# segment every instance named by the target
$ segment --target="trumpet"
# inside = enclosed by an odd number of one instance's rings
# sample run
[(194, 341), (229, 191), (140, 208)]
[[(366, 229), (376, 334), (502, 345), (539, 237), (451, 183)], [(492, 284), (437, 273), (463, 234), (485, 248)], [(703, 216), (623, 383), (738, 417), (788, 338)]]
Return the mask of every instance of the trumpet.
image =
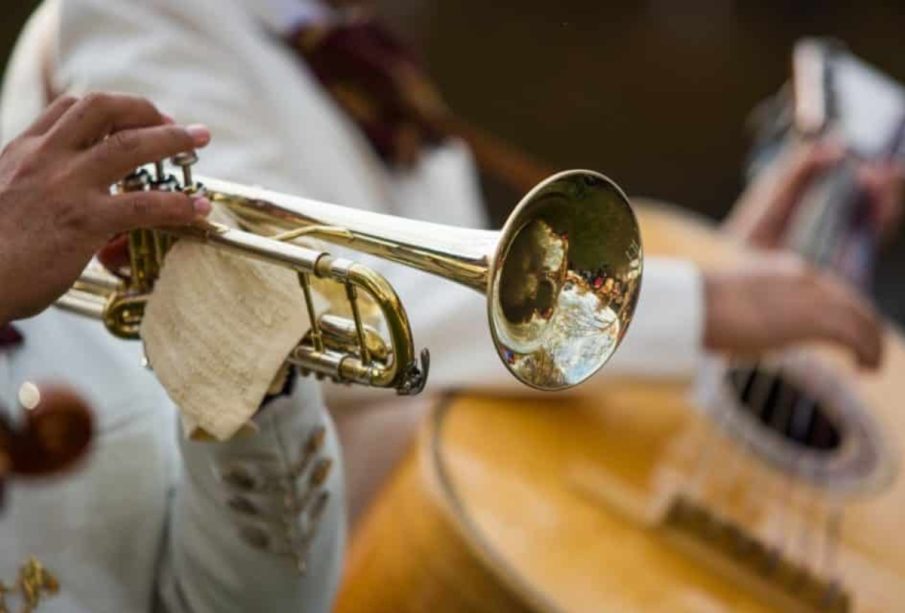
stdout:
[[(235, 218), (238, 228), (204, 221), (189, 227), (131, 231), (129, 238), (130, 274), (123, 280), (89, 269), (56, 304), (62, 308), (101, 319), (113, 335), (137, 339), (146, 302), (151, 295), (169, 246), (176, 240), (193, 240), (296, 271), (312, 326), (286, 359), (303, 373), (342, 382), (393, 388), (400, 394), (416, 394), (424, 388), (429, 370), (429, 353), (425, 348), (417, 358), (407, 312), (390, 283), (366, 265), (295, 243), (297, 239), (310, 238), (408, 266), (471, 288), (487, 296), (487, 316), (493, 343), (504, 365), (520, 382), (539, 390), (560, 390), (579, 384), (598, 371), (615, 351), (628, 329), (638, 298), (644, 260), (637, 221), (626, 196), (615, 183), (599, 173), (585, 170), (562, 171), (541, 182), (522, 199), (499, 231), (460, 228), (363, 211), (210, 178), (193, 177), (192, 166), (198, 159), (191, 151), (170, 160), (181, 169), (181, 181), (157, 162), (153, 172), (141, 167), (116, 186), (121, 191), (165, 189), (205, 195)], [(338, 283), (346, 302), (344, 312), (315, 313), (311, 283)], [(366, 324), (359, 303), (360, 293), (365, 293), (380, 315), (377, 326)]]

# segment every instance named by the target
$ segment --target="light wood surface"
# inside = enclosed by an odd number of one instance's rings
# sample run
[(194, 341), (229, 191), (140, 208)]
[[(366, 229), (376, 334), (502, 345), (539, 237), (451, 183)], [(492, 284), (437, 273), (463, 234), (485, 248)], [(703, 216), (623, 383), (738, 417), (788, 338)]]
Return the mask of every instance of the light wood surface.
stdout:
[[(360, 524), (352, 544), (338, 611), (736, 611), (809, 610), (814, 603), (795, 591), (808, 587), (803, 575), (839, 588), (856, 611), (905, 610), (905, 484), (898, 478), (880, 494), (837, 502), (816, 489), (775, 471), (720, 432), (690, 403), (688, 382), (622, 381), (613, 381), (599, 397), (527, 399), (453, 396), (431, 413), (411, 451)], [(875, 375), (859, 373), (838, 355), (824, 355), (839, 377), (873, 412), (888, 438), (898, 444), (905, 439), (905, 420), (899, 414), (905, 358), (900, 332), (891, 328), (884, 367)], [(708, 225), (665, 208), (645, 206), (641, 214), (646, 253), (685, 255), (711, 266), (736, 255), (723, 244)], [(669, 508), (686, 495), (751, 538), (772, 547), (778, 564), (769, 571), (713, 546), (712, 537), (678, 529), (669, 520)], [(831, 525), (839, 525), (839, 544), (830, 546)], [(841, 504), (841, 524), (828, 521)]]

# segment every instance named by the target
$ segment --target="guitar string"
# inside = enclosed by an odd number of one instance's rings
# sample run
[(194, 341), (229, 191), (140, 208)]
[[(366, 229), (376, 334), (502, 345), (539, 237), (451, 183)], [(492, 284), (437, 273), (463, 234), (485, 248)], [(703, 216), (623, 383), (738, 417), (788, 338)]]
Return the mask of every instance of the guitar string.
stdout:
[[(794, 420), (797, 407), (789, 404), (793, 400), (782, 378), (782, 363), (778, 364), (769, 369), (760, 361), (756, 361), (750, 368), (750, 374), (744, 388), (740, 389), (739, 397), (750, 408), (749, 412), (754, 419), (751, 423), (741, 422), (749, 433), (743, 438), (746, 451), (753, 447), (753, 438), (760, 434), (759, 428), (766, 427), (777, 433), (785, 433), (788, 422)], [(791, 538), (793, 518), (792, 509), (796, 484), (789, 474), (776, 477), (781, 503), (772, 520), (774, 537), (774, 556), (778, 558), (790, 549), (788, 542)], [(803, 218), (811, 223), (822, 218), (812, 211), (804, 211)], [(797, 471), (798, 458), (796, 453), (792, 461), (792, 475)], [(817, 232), (805, 232), (813, 236)], [(768, 416), (767, 412), (768, 408), (772, 409)]]
[[(815, 202), (802, 218), (805, 225), (799, 227), (797, 235), (800, 240), (797, 251), (819, 268), (834, 262), (856, 285), (867, 286), (872, 268), (877, 238), (864, 210), (852, 161), (845, 161), (838, 171), (830, 174)], [(797, 491), (808, 493), (796, 484), (794, 478), (804, 460), (804, 451), (809, 442), (813, 443), (817, 404), (814, 394), (825, 386), (822, 379), (811, 394), (803, 393), (792, 406), (784, 425), (777, 423), (776, 406), (770, 418), (775, 432), (788, 432), (793, 442), (792, 472), (777, 480), (777, 487), (782, 491), (784, 482), (786, 497)], [(814, 483), (824, 494), (825, 516), (822, 547), (818, 545), (818, 557), (814, 569), (823, 571), (837, 587), (841, 581), (836, 557), (841, 531), (844, 507), (831, 490), (831, 476), (825, 472), (819, 461), (811, 468), (818, 473), (809, 475)], [(753, 408), (754, 423), (741, 425), (750, 432), (742, 438), (744, 451), (749, 452), (752, 445), (750, 437), (757, 436), (757, 422), (765, 425), (764, 414), (771, 395), (767, 394)], [(807, 565), (812, 543), (812, 527), (806, 510), (799, 514), (801, 529), (799, 537), (802, 563)], [(759, 362), (753, 362), (744, 385), (735, 385), (740, 401), (752, 406), (744, 396), (760, 377), (762, 366)], [(893, 159), (905, 146), (905, 114), (887, 148), (888, 157)], [(787, 390), (781, 378), (783, 367), (781, 362), (773, 373), (767, 373), (771, 388), (779, 384), (778, 395)], [(788, 519), (789, 504), (781, 505), (776, 526), (781, 535), (786, 532), (783, 527)], [(741, 372), (738, 359), (728, 361), (727, 377), (734, 377)], [(717, 410), (716, 429), (722, 427), (729, 409)], [(804, 503), (811, 501), (818, 515), (821, 507), (815, 496), (804, 496)], [(699, 454), (699, 462), (710, 454), (712, 443)], [(785, 538), (780, 536), (780, 547), (785, 547)], [(817, 372), (817, 376), (823, 379), (829, 374)], [(700, 469), (698, 465), (693, 474), (697, 475)], [(737, 470), (737, 463), (732, 463), (733, 470)]]
[[(794, 518), (791, 513), (795, 497), (796, 483), (792, 477), (796, 472), (797, 456), (793, 458), (793, 467), (789, 475), (783, 475), (779, 482), (783, 494), (777, 521), (778, 538), (776, 548), (780, 554), (789, 550), (788, 541), (792, 539), (791, 535)], [(798, 406), (802, 401), (806, 401), (803, 396), (795, 397), (792, 388), (783, 384), (783, 380), (781, 377), (781, 366), (776, 366), (776, 371), (768, 375), (772, 386), (778, 386), (778, 392), (782, 397), (781, 401), (776, 401), (776, 406), (770, 417), (770, 423), (773, 430), (777, 432), (785, 432), (789, 421), (796, 412)]]
[[(841, 167), (832, 172), (820, 187), (823, 193), (817, 192), (817, 199), (813, 207), (817, 222), (812, 232), (805, 229), (804, 235), (806, 239), (799, 250), (802, 256), (818, 268), (826, 268), (832, 259), (838, 259), (850, 221), (852, 208), (858, 199), (854, 171), (851, 162), (843, 162)], [(796, 500), (799, 529), (794, 548), (802, 565), (808, 566), (813, 528), (807, 514), (808, 502), (811, 498), (808, 485), (806, 457), (808, 443), (814, 443), (811, 431), (816, 417), (817, 403), (816, 396), (825, 386), (827, 373), (811, 368), (805, 373), (809, 384), (805, 389), (801, 402), (796, 403), (788, 425), (791, 438), (801, 446), (793, 445), (793, 475), (800, 475), (806, 483), (793, 488), (792, 495)], [(827, 547), (835, 549), (835, 544), (827, 543)], [(826, 532), (827, 536), (834, 537), (832, 533)]]
[[(867, 293), (869, 293), (878, 243), (877, 228), (873, 225), (861, 191), (858, 187), (856, 171), (850, 163), (846, 168), (848, 175), (847, 193), (836, 205), (846, 223), (836, 223), (836, 234), (832, 241), (837, 247), (834, 252), (825, 252), (824, 262), (840, 272)], [(814, 469), (816, 473), (814, 480), (824, 494), (822, 503), (825, 508), (823, 531), (823, 546), (819, 552), (817, 564), (837, 587), (844, 581), (843, 570), (837, 562), (845, 506), (839, 496), (832, 491), (831, 477), (826, 466), (816, 463)], [(900, 148), (905, 131), (905, 116), (887, 149), (887, 157), (892, 158)], [(821, 379), (818, 389), (825, 389), (826, 379), (830, 376), (828, 372), (817, 372)], [(830, 425), (819, 421), (812, 426), (826, 428)]]
[[(750, 437), (757, 436), (758, 424), (771, 426), (774, 432), (788, 432), (795, 443), (807, 444), (807, 433), (802, 430), (813, 418), (815, 403), (805, 397), (792, 404), (792, 393), (781, 377), (783, 368), (780, 362), (772, 372), (765, 372), (762, 364), (758, 361), (751, 366), (745, 386), (738, 389), (739, 397), (749, 396), (741, 400), (751, 408), (754, 424), (742, 424), (750, 433), (743, 438), (745, 451), (749, 451), (752, 444)], [(826, 244), (839, 243), (831, 236), (842, 232), (843, 225), (835, 220), (844, 214), (840, 207), (830, 207), (828, 202), (834, 198), (819, 198), (802, 217), (811, 228), (804, 230), (803, 234), (806, 239), (798, 251), (805, 257), (811, 256), (811, 261), (818, 261), (826, 258)], [(791, 548), (787, 541), (794, 538), (789, 525), (796, 519), (792, 510), (796, 506), (805, 507), (806, 499), (797, 505), (793, 505), (796, 491), (802, 491), (791, 476), (798, 473), (802, 452), (793, 444), (792, 474), (778, 480), (779, 488), (782, 492), (784, 501), (776, 518), (774, 531), (778, 532), (777, 556)], [(811, 529), (807, 521), (806, 513), (800, 512), (798, 517), (799, 531), (798, 540), (802, 563), (807, 563)], [(774, 399), (768, 425), (766, 413), (772, 397)], [(731, 360), (731, 370), (738, 371), (738, 360)], [(826, 187), (831, 193), (840, 194), (836, 190)]]
[(705, 424), (701, 426), (703, 430), (703, 440), (697, 447), (697, 452), (690, 475), (685, 481), (684, 489), (691, 500), (703, 502), (705, 497), (704, 486), (708, 472), (713, 464), (710, 460), (714, 452), (714, 447), (718, 445), (720, 433), (725, 416), (722, 411), (717, 411), (715, 416), (713, 425), (709, 427)]
[[(782, 432), (777, 426), (780, 412), (774, 402), (772, 414), (766, 416), (771, 393), (777, 386), (781, 386), (781, 366), (776, 367), (775, 371), (766, 371), (764, 365), (758, 360), (745, 369), (749, 372), (745, 385), (736, 389), (741, 402), (748, 406), (752, 419), (751, 423), (742, 422), (742, 428), (748, 432), (742, 439), (746, 452), (753, 446), (753, 438), (760, 434), (759, 428), (771, 425), (775, 431)], [(776, 534), (776, 554), (781, 555), (786, 549), (787, 528), (791, 494), (796, 484), (782, 475), (777, 481), (783, 502), (779, 507), (779, 512), (775, 517), (773, 530)], [(738, 360), (732, 359), (730, 363), (731, 372), (744, 368)], [(815, 212), (805, 210), (801, 217), (807, 221), (809, 215), (812, 221), (815, 216)], [(807, 232), (813, 236), (813, 232)], [(768, 418), (771, 423), (767, 423)], [(819, 215), (815, 218), (820, 219)]]
[[(753, 411), (754, 425), (742, 424), (750, 433), (742, 437), (744, 452), (750, 452), (751, 437), (757, 436), (757, 424), (766, 425), (765, 413), (770, 399), (780, 395), (780, 400), (773, 402), (773, 411), (769, 418), (774, 432), (787, 433), (792, 440), (792, 475), (785, 479), (787, 496), (794, 496), (796, 491), (807, 493), (806, 489), (799, 488), (793, 478), (801, 469), (805, 449), (809, 442), (809, 431), (814, 427), (816, 400), (811, 396), (824, 386), (822, 381), (810, 396), (804, 394), (793, 402), (793, 394), (781, 378), (783, 367), (781, 362), (773, 372), (763, 373), (761, 363), (755, 362), (748, 370), (747, 381), (741, 386), (736, 383), (736, 392)], [(845, 161), (840, 169), (828, 175), (808, 210), (804, 210), (798, 230), (790, 233), (791, 237), (798, 238), (797, 252), (817, 266), (826, 266), (834, 260), (838, 264), (853, 252), (846, 248), (845, 239), (853, 234), (853, 211), (859, 200), (855, 172), (852, 163)], [(694, 496), (701, 496), (704, 483), (711, 464), (710, 457), (721, 441), (720, 433), (728, 416), (728, 409), (718, 410), (713, 430), (708, 431), (693, 469), (690, 488)], [(841, 527), (841, 510), (828, 512), (825, 533), (823, 568), (833, 568), (836, 543)], [(808, 563), (812, 532), (806, 509), (799, 513), (800, 532), (798, 538), (802, 563)], [(867, 277), (863, 269), (868, 267), (870, 245), (860, 254), (866, 256), (864, 262), (855, 261), (853, 267), (847, 270), (851, 276), (862, 281)], [(742, 469), (741, 455), (730, 454), (729, 457), (738, 459), (723, 467), (724, 475), (729, 480)], [(783, 527), (790, 518), (791, 504), (781, 505), (777, 523), (782, 536), (787, 532)], [(888, 151), (893, 152), (900, 148), (905, 134), (905, 117)], [(740, 372), (738, 359), (729, 361), (730, 377)], [(822, 491), (829, 491), (829, 481), (821, 478), (816, 482)], [(785, 535), (779, 541), (781, 550), (786, 547)], [(810, 497), (805, 495), (801, 505), (804, 510)], [(758, 383), (762, 374), (766, 374), (766, 382)]]
[[(827, 249), (823, 260), (832, 260), (843, 273), (848, 272), (853, 283), (863, 285), (869, 274), (849, 269), (845, 266), (846, 252), (846, 241), (855, 234), (853, 226), (859, 208), (863, 210), (863, 195), (858, 192), (856, 170), (847, 164), (843, 172), (848, 175), (849, 185), (844, 187), (844, 195), (837, 199), (836, 206), (839, 211), (833, 241), (837, 247), (832, 256)], [(816, 568), (823, 570), (823, 575), (830, 578), (831, 585), (840, 586), (843, 582), (841, 571), (836, 565), (835, 558), (841, 531), (841, 507), (837, 507), (836, 513), (832, 509), (824, 516), (822, 533), (824, 545), (817, 552)], [(825, 496), (833, 497), (831, 479), (827, 466), (817, 462), (815, 469), (815, 482)], [(817, 427), (813, 420), (817, 402), (811, 402), (807, 408), (808, 413), (805, 420), (800, 422), (801, 426), (809, 423), (813, 429)], [(825, 389), (829, 373), (817, 371), (819, 380), (817, 389)], [(863, 262), (861, 266), (869, 266), (869, 262)]]
[[(869, 211), (863, 202), (863, 196), (857, 188), (857, 177), (850, 167), (852, 175), (849, 197), (844, 204), (849, 227), (840, 227), (838, 241), (840, 246), (835, 255), (833, 264), (866, 293), (870, 290), (871, 280), (878, 244), (877, 230), (869, 216)], [(839, 496), (831, 490), (831, 477), (825, 467), (818, 463), (815, 469), (818, 473), (816, 480), (824, 494), (825, 517), (823, 529), (824, 541), (818, 564), (831, 579), (836, 587), (844, 581), (843, 569), (836, 563), (841, 535), (844, 506)], [(895, 155), (905, 131), (905, 116), (888, 148), (888, 157)], [(823, 371), (820, 385), (822, 389), (830, 373)], [(829, 426), (821, 421), (820, 425), (824, 428)]]
[[(697, 446), (698, 451), (686, 485), (686, 490), (693, 500), (703, 501), (706, 496), (705, 484), (714, 464), (710, 459), (718, 449), (727, 446), (728, 442), (723, 434), (726, 427), (726, 423), (730, 418), (729, 412), (720, 408), (712, 413), (712, 423), (703, 425), (705, 433), (701, 444)], [(753, 369), (748, 372), (748, 379), (741, 385), (748, 386), (753, 384), (752, 378), (757, 375)], [(730, 447), (728, 457), (735, 457)]]
[[(847, 161), (832, 177), (832, 184), (823, 198), (823, 217), (829, 221), (822, 223), (805, 253), (816, 266), (823, 268), (833, 267), (857, 286), (867, 290), (876, 242), (857, 182), (856, 171), (853, 164)], [(819, 498), (815, 496), (805, 497), (799, 517), (802, 523), (798, 546), (801, 561), (831, 578), (832, 585), (840, 586), (843, 578), (836, 562), (843, 512), (841, 501), (832, 491), (832, 479), (827, 466), (819, 461), (803, 464), (806, 447), (797, 448), (795, 462), (798, 466), (793, 472), (800, 473), (824, 495)], [(831, 427), (823, 419), (817, 420), (817, 400), (812, 392), (803, 403), (799, 403), (793, 415), (790, 432), (792, 440), (819, 444), (820, 437), (816, 429)], [(813, 391), (825, 390), (830, 373), (824, 369), (808, 369)], [(812, 524), (820, 527), (820, 521), (808, 521), (808, 507), (819, 517), (821, 505), (825, 507), (822, 529), (813, 531)], [(822, 535), (823, 543), (813, 544)], [(811, 554), (816, 551), (815, 559), (811, 561)]]

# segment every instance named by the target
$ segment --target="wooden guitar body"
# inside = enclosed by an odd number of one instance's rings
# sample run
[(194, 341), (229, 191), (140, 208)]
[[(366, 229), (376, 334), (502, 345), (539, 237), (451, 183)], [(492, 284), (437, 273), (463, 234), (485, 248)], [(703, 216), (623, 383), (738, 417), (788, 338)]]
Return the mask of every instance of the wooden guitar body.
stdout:
[[(835, 389), (845, 389), (875, 427), (868, 442), (883, 475), (861, 491), (838, 490), (830, 479), (807, 479), (771, 462), (694, 405), (688, 381), (613, 380), (595, 397), (532, 396), (526, 398), (450, 397), (432, 412), (412, 449), (362, 521), (353, 540), (338, 611), (630, 611), (905, 610), (905, 484), (896, 471), (905, 422), (900, 401), (905, 384), (905, 348), (898, 330), (890, 329), (883, 368), (877, 373), (861, 374), (841, 356), (820, 350)], [(708, 265), (736, 255), (709, 225), (662, 207), (640, 207), (646, 254), (681, 255)], [(838, 423), (841, 453), (846, 452), (846, 423)]]

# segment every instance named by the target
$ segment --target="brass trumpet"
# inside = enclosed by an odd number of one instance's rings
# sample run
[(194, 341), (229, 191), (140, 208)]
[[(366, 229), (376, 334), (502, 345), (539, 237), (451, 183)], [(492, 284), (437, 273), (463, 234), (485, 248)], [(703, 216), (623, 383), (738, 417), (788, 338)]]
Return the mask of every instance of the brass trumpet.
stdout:
[[(430, 359), (425, 349), (418, 364), (406, 311), (391, 285), (380, 275), (364, 265), (289, 242), (306, 236), (406, 265), (462, 284), (486, 295), (489, 326), (496, 350), (509, 371), (522, 382), (540, 390), (559, 390), (581, 383), (603, 366), (621, 342), (631, 320), (639, 292), (643, 258), (637, 221), (624, 193), (604, 175), (584, 170), (563, 171), (541, 182), (522, 199), (499, 232), (452, 227), (352, 209), (209, 178), (193, 178), (191, 167), (198, 158), (188, 153), (171, 160), (182, 169), (182, 182), (166, 172), (159, 162), (153, 174), (141, 168), (118, 185), (119, 190), (171, 189), (204, 194), (235, 217), (239, 229), (208, 222), (185, 228), (135, 231), (130, 234), (130, 275), (125, 282), (88, 270), (57, 305), (102, 319), (114, 335), (137, 339), (143, 311), (168, 248), (174, 239), (194, 240), (297, 271), (312, 327), (287, 358), (304, 373), (372, 386), (396, 388), (400, 394), (418, 393), (425, 385)], [(317, 316), (312, 305), (312, 277), (342, 284), (351, 317), (328, 313)], [(358, 303), (358, 292), (369, 295), (382, 317), (384, 332), (364, 323)]]

